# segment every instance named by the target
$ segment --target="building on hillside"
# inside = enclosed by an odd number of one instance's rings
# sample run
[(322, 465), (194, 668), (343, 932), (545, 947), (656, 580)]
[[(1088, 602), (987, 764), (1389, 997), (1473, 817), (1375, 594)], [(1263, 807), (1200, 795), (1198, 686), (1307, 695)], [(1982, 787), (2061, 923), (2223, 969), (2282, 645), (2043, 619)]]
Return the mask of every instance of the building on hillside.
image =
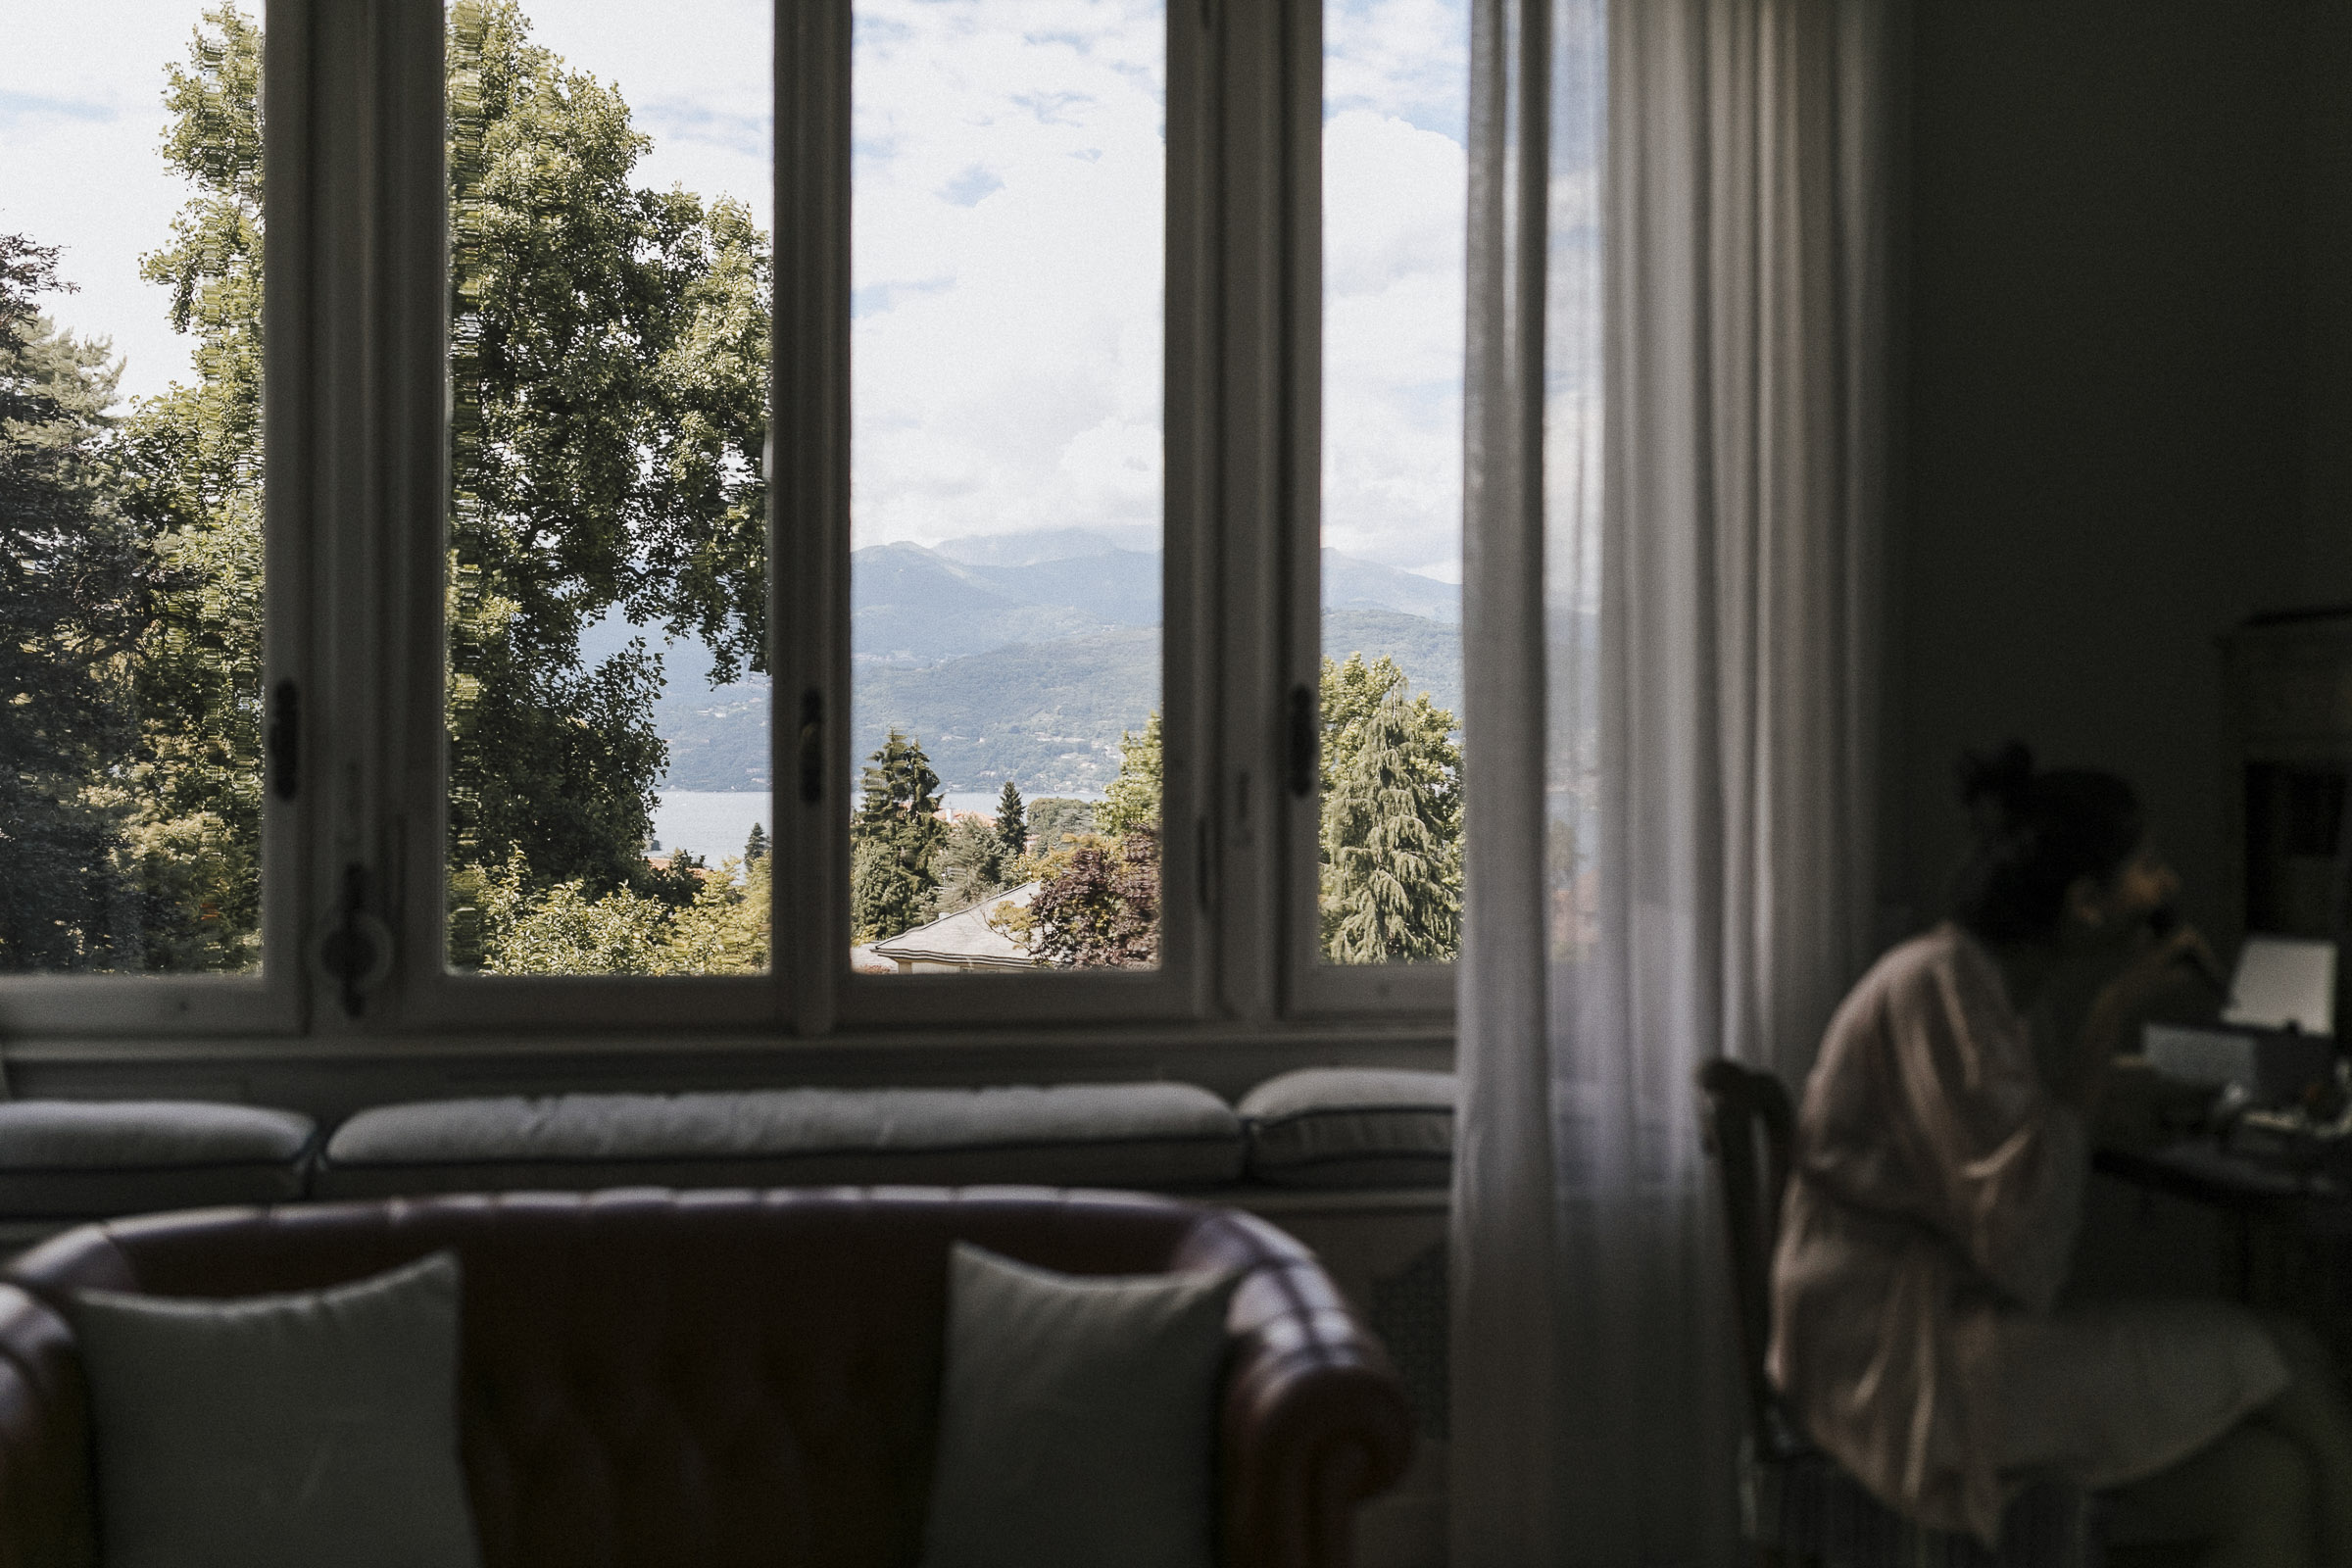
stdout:
[(872, 945), (867, 950), (877, 958), (892, 962), (900, 973), (948, 972), (1023, 969), (1047, 966), (1047, 960), (1033, 955), (1017, 938), (991, 923), (989, 913), (1004, 904), (1026, 908), (1042, 884), (1032, 881)]

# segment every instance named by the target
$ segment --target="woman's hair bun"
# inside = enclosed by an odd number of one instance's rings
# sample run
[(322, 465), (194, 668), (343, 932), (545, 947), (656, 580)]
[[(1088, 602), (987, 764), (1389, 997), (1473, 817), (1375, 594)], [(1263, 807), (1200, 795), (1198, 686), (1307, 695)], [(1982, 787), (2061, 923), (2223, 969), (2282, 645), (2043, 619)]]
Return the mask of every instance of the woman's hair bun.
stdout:
[(1964, 926), (1982, 938), (1998, 941), (2042, 941), (2061, 929), (2067, 890), (2079, 876), (2110, 879), (2140, 843), (2143, 820), (2136, 795), (2128, 783), (2111, 773), (2075, 767), (2036, 772), (2030, 749), (2013, 740), (1993, 753), (1964, 753), (1956, 768), (1960, 793), (1973, 820), (1973, 847), (1954, 883), (1953, 912)]
[(2034, 775), (2033, 754), (2023, 742), (2013, 740), (1992, 754), (1963, 753), (1958, 769), (1961, 800), (1982, 828), (1996, 831), (2015, 826), (2028, 812)]

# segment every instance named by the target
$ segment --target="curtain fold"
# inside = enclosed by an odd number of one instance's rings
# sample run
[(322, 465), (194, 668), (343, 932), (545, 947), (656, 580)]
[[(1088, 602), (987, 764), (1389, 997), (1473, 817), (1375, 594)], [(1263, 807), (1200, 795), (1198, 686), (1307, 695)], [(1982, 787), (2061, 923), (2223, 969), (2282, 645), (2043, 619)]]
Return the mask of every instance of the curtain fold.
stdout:
[(1898, 0), (1474, 0), (1465, 573), (1466, 887), (1453, 1259), (1452, 1559), (1456, 1567), (1726, 1562), (1736, 1553), (1739, 1385), (1711, 1191), (1698, 1143), (1692, 1068), (1720, 1053), (1801, 1079), (1834, 1004), (1871, 956), (1881, 543), (1885, 524), (1888, 139)]

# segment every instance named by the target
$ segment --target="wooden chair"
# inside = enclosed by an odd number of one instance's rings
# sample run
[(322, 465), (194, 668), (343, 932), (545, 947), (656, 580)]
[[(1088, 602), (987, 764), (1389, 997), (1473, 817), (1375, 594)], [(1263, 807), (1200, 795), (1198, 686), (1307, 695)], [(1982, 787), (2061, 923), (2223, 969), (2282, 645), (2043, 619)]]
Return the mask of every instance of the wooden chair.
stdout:
[(1702, 1132), (1724, 1200), (1725, 1235), (1749, 1419), (1740, 1464), (1742, 1529), (1765, 1568), (1794, 1563), (1830, 1568), (2100, 1568), (2105, 1556), (2095, 1495), (2056, 1484), (2033, 1487), (2011, 1504), (1998, 1552), (1988, 1551), (1971, 1536), (1931, 1530), (1891, 1510), (1805, 1437), (1788, 1413), (1764, 1370), (1771, 1332), (1770, 1275), (1790, 1157), (1793, 1120), (1789, 1098), (1777, 1077), (1717, 1057), (1698, 1068)]

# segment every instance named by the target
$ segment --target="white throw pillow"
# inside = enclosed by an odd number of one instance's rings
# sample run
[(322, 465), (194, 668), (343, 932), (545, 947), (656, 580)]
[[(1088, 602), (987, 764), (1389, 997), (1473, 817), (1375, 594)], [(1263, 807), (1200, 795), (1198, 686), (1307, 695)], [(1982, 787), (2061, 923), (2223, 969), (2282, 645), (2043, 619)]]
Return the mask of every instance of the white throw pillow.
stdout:
[(198, 1563), (251, 1568), (480, 1568), (459, 1451), (456, 1396), (460, 1285), (457, 1257), (446, 1250), (377, 1277), (317, 1291), (235, 1299), (172, 1298), (81, 1291), (70, 1309), (90, 1393), (97, 1478), (97, 1517), (104, 1568), (181, 1568)]
[(1073, 1276), (1023, 1264), (959, 1242), (952, 1254), (945, 1388), (922, 1568), (1212, 1568), (1216, 1558), (1215, 1450), (1228, 1304), (1238, 1275)]

